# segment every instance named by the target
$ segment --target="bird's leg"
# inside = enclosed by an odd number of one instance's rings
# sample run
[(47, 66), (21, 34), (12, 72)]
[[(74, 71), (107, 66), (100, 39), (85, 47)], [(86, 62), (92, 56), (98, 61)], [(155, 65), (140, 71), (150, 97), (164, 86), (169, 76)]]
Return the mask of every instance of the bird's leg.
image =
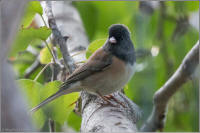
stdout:
[(121, 105), (125, 108), (126, 107), (123, 103), (118, 100), (111, 94), (109, 95), (103, 97), (105, 97), (109, 100), (110, 99), (112, 99), (117, 103)]
[(79, 100), (77, 100), (75, 101), (69, 105), (67, 106), (70, 107), (75, 104), (77, 104), (75, 103)]
[(100, 98), (101, 97), (105, 102), (106, 100), (107, 104), (114, 106), (109, 100), (107, 97), (103, 96), (98, 92), (96, 92)]

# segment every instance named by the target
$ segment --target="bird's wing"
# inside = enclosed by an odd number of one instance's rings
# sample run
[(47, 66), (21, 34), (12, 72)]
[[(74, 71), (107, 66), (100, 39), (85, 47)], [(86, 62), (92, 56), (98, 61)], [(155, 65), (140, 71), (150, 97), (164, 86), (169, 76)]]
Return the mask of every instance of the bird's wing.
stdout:
[(106, 52), (101, 48), (99, 49), (89, 58), (87, 62), (75, 70), (68, 78), (60, 87), (60, 89), (65, 89), (67, 85), (74, 82), (79, 81), (97, 72), (99, 72), (106, 69), (107, 68), (111, 65), (112, 61), (112, 57), (111, 53)]

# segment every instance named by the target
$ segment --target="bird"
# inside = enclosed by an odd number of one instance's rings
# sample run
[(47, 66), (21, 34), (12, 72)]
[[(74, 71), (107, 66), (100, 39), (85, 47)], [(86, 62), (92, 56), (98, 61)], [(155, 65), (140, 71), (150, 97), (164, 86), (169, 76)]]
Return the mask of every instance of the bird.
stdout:
[(52, 95), (35, 107), (29, 111), (34, 112), (46, 104), (61, 96), (74, 92), (79, 92), (83, 90), (90, 94), (99, 96), (104, 99), (104, 96), (112, 94), (114, 92), (121, 90), (128, 82), (134, 74), (135, 70), (136, 58), (135, 54), (134, 45), (133, 45), (128, 27), (123, 24), (114, 24), (109, 27), (108, 33), (108, 37), (103, 46), (96, 50), (89, 58), (84, 64), (79, 67), (67, 78), (65, 82), (62, 83), (58, 91)]

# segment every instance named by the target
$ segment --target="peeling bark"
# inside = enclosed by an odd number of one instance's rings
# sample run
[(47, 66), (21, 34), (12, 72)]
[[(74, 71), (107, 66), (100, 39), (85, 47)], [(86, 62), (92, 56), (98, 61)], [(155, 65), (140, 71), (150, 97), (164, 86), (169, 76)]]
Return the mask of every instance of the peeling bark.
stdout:
[(125, 133), (138, 131), (137, 130), (137, 128), (136, 124), (139, 119), (141, 115), (139, 107), (135, 104), (122, 93), (120, 92), (116, 92), (112, 94), (120, 103), (118, 103), (114, 100), (111, 100), (111, 105), (107, 103), (99, 97), (91, 95), (85, 92), (80, 93), (83, 100), (82, 101), (82, 119), (81, 132), (96, 132), (103, 133), (110, 132), (108, 133), (117, 132), (125, 132)]

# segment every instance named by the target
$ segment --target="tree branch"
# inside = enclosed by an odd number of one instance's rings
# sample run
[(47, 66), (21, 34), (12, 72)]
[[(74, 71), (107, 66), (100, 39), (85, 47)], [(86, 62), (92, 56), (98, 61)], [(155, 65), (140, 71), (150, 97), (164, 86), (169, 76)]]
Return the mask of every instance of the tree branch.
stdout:
[(169, 100), (176, 91), (185, 83), (189, 80), (191, 76), (194, 72), (196, 68), (199, 63), (199, 41), (198, 41), (184, 58), (181, 64), (176, 71), (166, 83), (154, 94), (154, 105), (152, 113), (149, 117), (146, 123), (142, 126), (141, 131), (145, 132), (146, 131), (150, 131), (152, 132), (163, 128), (165, 123), (165, 120), (167, 112), (167, 105)]
[(48, 122), (49, 126), (49, 131), (51, 132), (55, 132), (55, 124), (54, 120), (51, 119), (50, 118)]
[(51, 1), (46, 1), (46, 7), (45, 12), (48, 18), (49, 27), (53, 30), (52, 31), (54, 37), (54, 41), (59, 45), (61, 52), (63, 56), (64, 62), (69, 71), (69, 73), (71, 73), (76, 69), (75, 64), (73, 60), (69, 54), (68, 49), (66, 43), (66, 38), (62, 36), (62, 35), (57, 26), (55, 19), (53, 15)]
[(170, 57), (167, 51), (168, 47), (167, 46), (167, 41), (164, 35), (164, 24), (166, 20), (165, 20), (167, 15), (166, 12), (166, 5), (164, 1), (160, 1), (159, 4), (160, 2), (160, 13), (158, 21), (158, 27), (157, 36), (155, 36), (159, 39), (160, 43), (160, 52), (163, 58), (164, 63), (166, 71), (167, 78), (169, 78), (169, 77), (173, 72), (173, 62), (172, 62)]
[(99, 97), (92, 95), (89, 94), (83, 91), (81, 94), (82, 100), (82, 117), (81, 132), (97, 132), (102, 133), (123, 132), (127, 133), (132, 132), (136, 132), (137, 130), (136, 124), (139, 119), (141, 115), (141, 113), (137, 105), (135, 104), (122, 93), (120, 92), (116, 92), (112, 94), (123, 106), (118, 103), (114, 100), (110, 101), (112, 105), (108, 104), (103, 100)]
[(26, 69), (24, 76), (25, 78), (29, 78), (30, 75), (36, 70), (37, 70), (37, 67), (38, 69), (41, 65), (39, 59), (39, 55), (38, 55), (32, 65)]

